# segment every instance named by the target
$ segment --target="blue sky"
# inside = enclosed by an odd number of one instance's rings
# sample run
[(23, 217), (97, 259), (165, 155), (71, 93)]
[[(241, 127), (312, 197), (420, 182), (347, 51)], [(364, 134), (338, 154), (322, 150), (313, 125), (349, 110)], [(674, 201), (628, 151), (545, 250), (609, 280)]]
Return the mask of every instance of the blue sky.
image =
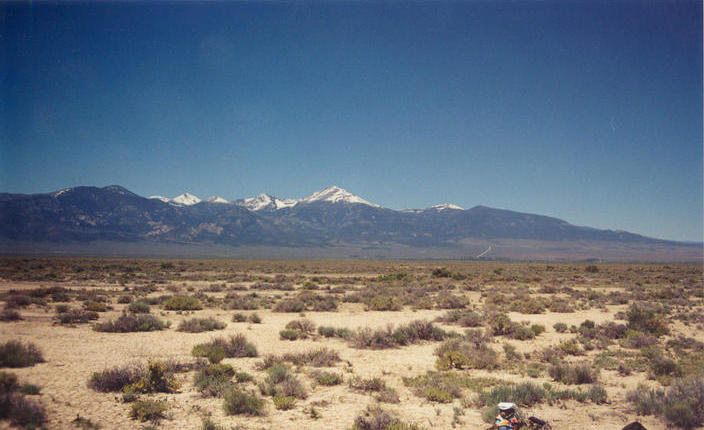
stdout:
[(226, 2), (26, 3), (0, 3), (0, 191), (19, 193), (47, 192), (70, 186), (120, 184), (139, 194), (174, 196), (186, 190), (203, 198), (216, 194), (231, 200), (266, 192), (282, 197), (300, 198), (334, 183), (384, 207), (420, 208), (447, 201), (466, 207), (482, 205), (555, 216), (579, 225), (625, 230), (665, 239), (702, 241), (702, 3), (698, 1), (567, 1), (479, 1), (385, 2)]

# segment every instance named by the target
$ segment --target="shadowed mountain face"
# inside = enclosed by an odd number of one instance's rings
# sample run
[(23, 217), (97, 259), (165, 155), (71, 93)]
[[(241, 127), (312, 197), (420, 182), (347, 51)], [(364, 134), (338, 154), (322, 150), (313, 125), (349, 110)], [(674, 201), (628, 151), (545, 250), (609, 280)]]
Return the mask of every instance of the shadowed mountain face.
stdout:
[(597, 242), (633, 246), (701, 246), (653, 239), (630, 233), (575, 226), (556, 218), (477, 206), (467, 210), (448, 206), (409, 211), (397, 211), (377, 206), (336, 187), (333, 199), (321, 191), (306, 199), (290, 200), (279, 207), (261, 204), (255, 207), (267, 210), (252, 210), (240, 201), (231, 203), (200, 201), (194, 204), (182, 204), (172, 201), (141, 197), (120, 186), (103, 187), (78, 187), (47, 194), (24, 195), (0, 193), (0, 237), (5, 240), (55, 243), (105, 241), (133, 242), (144, 241), (168, 243), (215, 244), (235, 246), (328, 247), (344, 244), (360, 246), (394, 244), (415, 248), (438, 247), (456, 247), (471, 240), (485, 244), (493, 240), (525, 240), (560, 242), (562, 247), (571, 242)]

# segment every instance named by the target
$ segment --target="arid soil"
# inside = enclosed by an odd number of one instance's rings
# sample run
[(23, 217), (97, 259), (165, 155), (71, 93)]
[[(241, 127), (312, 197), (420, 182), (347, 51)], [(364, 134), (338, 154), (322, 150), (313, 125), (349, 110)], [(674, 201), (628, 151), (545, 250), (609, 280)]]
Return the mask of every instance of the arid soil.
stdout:
[[(406, 428), (447, 429), (486, 429), (489, 405), (482, 403), (481, 393), (528, 382), (549, 394), (532, 401), (518, 402), (523, 415), (546, 419), (554, 429), (618, 429), (637, 419), (649, 430), (678, 427), (664, 412), (641, 416), (631, 393), (660, 388), (664, 393), (683, 380), (701, 381), (704, 376), (704, 289), (700, 265), (465, 262), (264, 261), (23, 258), (0, 258), (0, 297), (7, 312), (16, 311), (22, 319), (0, 321), (0, 343), (15, 341), (38, 346), (44, 361), (27, 367), (1, 367), (0, 371), (14, 373), (20, 382), (41, 386), (41, 394), (25, 396), (39, 401), (46, 411), (46, 429), (81, 428), (75, 419), (82, 417), (83, 428), (123, 429), (128, 428), (348, 429), (372, 424), (363, 418), (368, 408), (379, 408)], [(229, 388), (264, 400), (259, 415), (225, 413), (223, 392), (210, 397), (194, 387), (194, 375), (208, 363), (192, 354), (195, 345), (241, 333), (256, 347), (256, 357), (225, 357), (221, 362), (252, 376), (252, 381), (230, 383)], [(141, 422), (129, 416), (135, 402), (127, 402), (122, 391), (102, 392), (87, 386), (94, 373), (121, 366), (143, 366), (154, 361), (187, 364), (193, 367), (168, 375), (179, 384), (172, 392), (138, 393), (137, 400), (166, 400), (164, 418)], [(295, 400), (291, 409), (280, 411), (262, 387), (268, 374), (262, 363), (267, 356), (276, 356), (304, 388), (305, 394)], [(96, 325), (131, 313), (127, 301), (149, 303), (149, 314), (171, 324), (162, 330), (117, 333), (98, 331)], [(323, 346), (338, 353), (339, 361), (319, 368), (306, 361), (295, 363), (281, 357), (286, 354), (313, 351)], [(177, 330), (182, 320), (211, 317), (225, 324), (223, 329), (191, 333)], [(458, 386), (416, 389), (408, 379), (436, 371)], [(304, 339), (286, 340), (281, 333), (290, 321), (305, 319), (313, 323), (313, 329)], [(437, 330), (431, 339), (412, 331), (401, 340), (394, 330), (419, 320)], [(380, 392), (350, 386), (359, 380), (379, 378), (398, 399), (381, 398)], [(61, 311), (68, 309), (97, 311), (97, 320), (61, 323)], [(174, 296), (192, 296), (202, 309), (169, 311), (167, 303)], [(465, 346), (462, 360), (455, 355), (444, 366), (438, 348), (454, 341)], [(558, 366), (587, 368), (586, 381), (560, 377)], [(326, 386), (315, 381), (315, 372), (322, 370), (342, 375), (343, 382)], [(318, 327), (348, 328), (346, 335), (325, 337)], [(363, 336), (364, 328), (380, 331), (374, 341)], [(13, 428), (9, 420), (0, 420), (0, 428)], [(606, 395), (578, 395), (603, 389)], [(261, 318), (259, 323), (251, 321), (252, 313)], [(246, 321), (234, 322), (236, 313)]]

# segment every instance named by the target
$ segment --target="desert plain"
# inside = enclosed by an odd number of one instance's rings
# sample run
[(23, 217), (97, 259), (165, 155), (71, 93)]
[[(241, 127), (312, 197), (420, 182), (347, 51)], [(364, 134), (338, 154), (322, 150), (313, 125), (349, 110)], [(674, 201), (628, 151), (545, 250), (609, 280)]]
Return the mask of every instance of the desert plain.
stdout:
[(556, 429), (618, 429), (637, 420), (647, 429), (698, 428), (704, 419), (704, 289), (701, 264), (640, 264), (444, 261), (291, 261), (57, 258), (4, 257), (0, 259), (0, 372), (5, 383), (0, 399), (17, 399), (36, 416), (28, 418), (20, 411), (3, 411), (0, 428), (209, 429), (490, 429), (497, 401), (515, 401), (523, 415), (540, 417)]

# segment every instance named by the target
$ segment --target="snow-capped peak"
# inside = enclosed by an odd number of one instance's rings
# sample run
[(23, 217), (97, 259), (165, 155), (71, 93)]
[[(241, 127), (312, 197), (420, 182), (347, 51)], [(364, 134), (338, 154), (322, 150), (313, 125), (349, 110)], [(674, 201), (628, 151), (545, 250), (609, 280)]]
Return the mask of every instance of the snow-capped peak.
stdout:
[(324, 201), (336, 203), (338, 202), (349, 203), (358, 203), (376, 207), (380, 206), (367, 201), (358, 196), (351, 193), (337, 186), (331, 186), (315, 193), (301, 200), (301, 202), (309, 203), (317, 201)]
[(222, 204), (231, 203), (225, 199), (218, 196), (213, 196), (203, 200), (210, 203), (224, 203)]
[(293, 206), (299, 201), (294, 199), (280, 199), (265, 193), (263, 193), (255, 197), (246, 198), (242, 201), (243, 206), (253, 211), (265, 210), (276, 210)]
[(194, 205), (200, 202), (201, 201), (198, 197), (188, 193), (184, 193), (170, 200), (173, 204), (174, 203), (186, 206)]
[(440, 205), (435, 205), (430, 207), (430, 209), (434, 209), (440, 211), (449, 209), (452, 210), (463, 210), (465, 209), (461, 207), (453, 204), (438, 204)]

